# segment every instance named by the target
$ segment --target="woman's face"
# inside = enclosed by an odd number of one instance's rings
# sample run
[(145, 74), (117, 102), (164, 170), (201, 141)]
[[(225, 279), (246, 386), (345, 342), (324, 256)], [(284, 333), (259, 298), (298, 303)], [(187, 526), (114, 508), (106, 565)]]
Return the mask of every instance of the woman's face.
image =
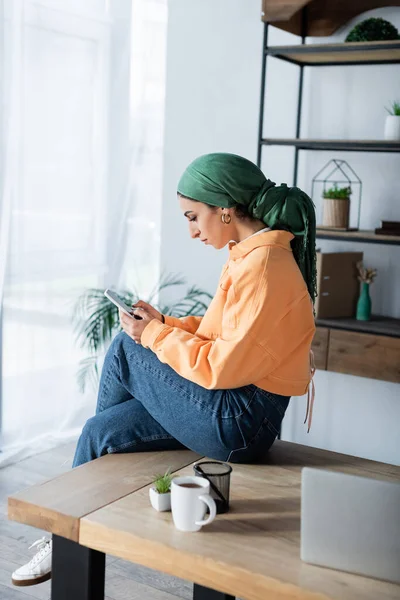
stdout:
[(178, 195), (181, 209), (188, 221), (190, 234), (193, 239), (197, 238), (207, 245), (210, 245), (217, 249), (223, 248), (233, 238), (234, 232), (233, 218), (231, 224), (224, 224), (221, 219), (222, 212), (228, 213), (233, 217), (232, 213), (228, 209), (224, 209), (210, 206), (201, 202), (197, 202)]

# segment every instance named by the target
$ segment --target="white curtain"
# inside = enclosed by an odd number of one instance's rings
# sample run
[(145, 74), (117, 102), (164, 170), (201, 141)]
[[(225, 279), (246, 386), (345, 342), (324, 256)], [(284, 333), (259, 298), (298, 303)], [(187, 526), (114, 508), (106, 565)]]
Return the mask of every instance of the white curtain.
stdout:
[(77, 362), (84, 356), (76, 345), (71, 324), (71, 310), (75, 299), (85, 288), (113, 286), (136, 287), (144, 296), (158, 278), (165, 68), (166, 0), (0, 0), (1, 61), (0, 68), (1, 120), (0, 190), (1, 414), (0, 465), (75, 437), (94, 409), (95, 393), (80, 394), (76, 382)]

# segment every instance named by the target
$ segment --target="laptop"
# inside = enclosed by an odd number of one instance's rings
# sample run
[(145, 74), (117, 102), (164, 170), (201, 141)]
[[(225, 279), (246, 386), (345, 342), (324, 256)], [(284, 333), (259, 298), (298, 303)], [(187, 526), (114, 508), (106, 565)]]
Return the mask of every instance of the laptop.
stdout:
[(393, 582), (400, 583), (400, 483), (390, 482), (307, 467), (302, 470), (301, 532), (301, 560), (316, 565), (337, 569)]

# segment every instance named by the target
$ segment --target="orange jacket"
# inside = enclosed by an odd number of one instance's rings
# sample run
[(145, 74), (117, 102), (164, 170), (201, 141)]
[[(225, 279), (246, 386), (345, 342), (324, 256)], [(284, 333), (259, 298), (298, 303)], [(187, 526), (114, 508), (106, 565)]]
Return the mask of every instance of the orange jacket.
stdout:
[(223, 269), (217, 291), (204, 317), (194, 317), (176, 318), (167, 316), (164, 324), (157, 320), (151, 321), (142, 333), (141, 343), (156, 353), (160, 361), (167, 364), (183, 377), (208, 389), (227, 389), (252, 384), (273, 393), (290, 396), (303, 394), (307, 391), (311, 376), (309, 357), (311, 344), (315, 330), (312, 303), (304, 280), (292, 254), (290, 243), (294, 236), (289, 232), (276, 230), (261, 233), (250, 237), (237, 244), (229, 243), (229, 259)]

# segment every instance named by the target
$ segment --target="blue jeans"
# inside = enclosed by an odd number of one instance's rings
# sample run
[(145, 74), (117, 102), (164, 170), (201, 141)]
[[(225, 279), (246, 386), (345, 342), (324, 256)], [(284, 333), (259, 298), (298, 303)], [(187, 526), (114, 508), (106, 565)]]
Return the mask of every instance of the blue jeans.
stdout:
[(182, 377), (166, 364), (161, 363), (153, 352), (136, 343), (122, 331), (114, 339), (106, 355), (100, 382), (96, 413), (85, 425), (77, 445), (73, 466), (77, 466), (109, 453), (121, 453), (188, 448), (200, 454), (218, 460), (234, 462), (256, 462), (272, 445), (276, 437), (290, 398), (270, 393), (252, 385), (226, 390), (218, 389), (208, 390)]

